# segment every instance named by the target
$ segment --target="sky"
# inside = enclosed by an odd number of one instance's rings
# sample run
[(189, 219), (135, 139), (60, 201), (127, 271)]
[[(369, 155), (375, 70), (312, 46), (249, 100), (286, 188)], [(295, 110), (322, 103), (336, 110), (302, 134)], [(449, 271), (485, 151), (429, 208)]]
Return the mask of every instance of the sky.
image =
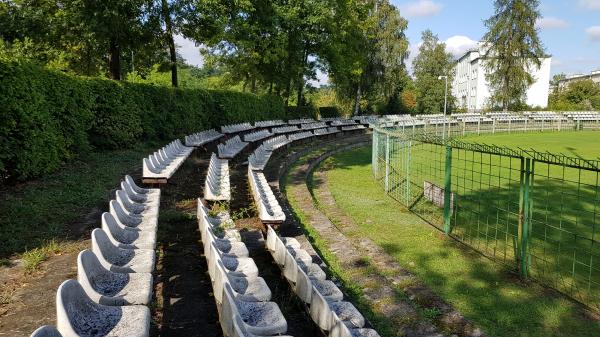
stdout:
[[(551, 74), (563, 73), (567, 74), (588, 73), (594, 70), (600, 70), (600, 0), (542, 0), (540, 7), (542, 17), (537, 24), (546, 52), (552, 56)], [(486, 31), (483, 21), (493, 15), (493, 0), (411, 0), (407, 1), (389, 0), (400, 10), (400, 14), (408, 20), (408, 28), (406, 33), (410, 43), (410, 55), (408, 66), (410, 71), (412, 60), (417, 54), (422, 31), (430, 29), (446, 44), (447, 50), (457, 57), (476, 44), (482, 38)], [(179, 51), (188, 63), (201, 66), (203, 61), (194, 43), (179, 36), (175, 36)], [(327, 83), (327, 74), (318, 73), (319, 80), (315, 85)]]

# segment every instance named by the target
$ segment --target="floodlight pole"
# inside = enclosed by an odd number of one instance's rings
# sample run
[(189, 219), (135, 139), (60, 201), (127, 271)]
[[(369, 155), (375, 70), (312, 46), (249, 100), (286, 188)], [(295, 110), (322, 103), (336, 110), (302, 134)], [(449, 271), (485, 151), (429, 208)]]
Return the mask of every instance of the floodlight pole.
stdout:
[[(438, 80), (445, 79), (445, 86), (444, 105), (444, 112), (443, 131), (443, 140), (445, 140), (446, 134), (446, 121), (447, 105), (447, 101), (448, 81), (448, 76), (440, 76), (439, 75)], [(450, 127), (450, 126), (451, 125), (447, 126)]]

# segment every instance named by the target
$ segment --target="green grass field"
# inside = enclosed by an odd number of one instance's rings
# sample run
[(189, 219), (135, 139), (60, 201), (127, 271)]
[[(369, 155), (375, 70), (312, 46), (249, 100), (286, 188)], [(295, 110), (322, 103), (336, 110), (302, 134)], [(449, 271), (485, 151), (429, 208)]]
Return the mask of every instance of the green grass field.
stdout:
[[(467, 317), (483, 328), (489, 336), (600, 336), (600, 323), (587, 318), (581, 306), (562, 296), (535, 283), (523, 283), (502, 265), (494, 263), (455, 241), (444, 237), (439, 231), (396, 201), (385, 195), (381, 184), (373, 178), (371, 163), (371, 150), (365, 148), (336, 155), (333, 159), (333, 168), (327, 172), (331, 190), (338, 205), (352, 217), (360, 227), (361, 234), (373, 240)], [(511, 220), (492, 216), (493, 211), (474, 208), (471, 212), (470, 227), (461, 227), (465, 232), (472, 231), (472, 240), (484, 245), (489, 244), (485, 249), (500, 251), (502, 246), (491, 247), (495, 237), (500, 241), (509, 241), (508, 235), (502, 236), (500, 231), (493, 233), (493, 227), (499, 228)], [(422, 179), (427, 175), (435, 180), (436, 174), (428, 174), (428, 170), (439, 172), (438, 151), (422, 151), (420, 159), (413, 156), (413, 173), (420, 164), (422, 176), (414, 175), (410, 178), (416, 189), (423, 184)], [(483, 182), (476, 183), (473, 174), (467, 179), (468, 168), (458, 164), (453, 175), (465, 177), (464, 188), (474, 192)], [(395, 183), (397, 189), (406, 188), (407, 184), (402, 184), (400, 178)], [(460, 226), (463, 219), (455, 215), (454, 226)], [(496, 184), (499, 188), (511, 183), (501, 179)], [(484, 206), (481, 201), (464, 207)], [(395, 148), (393, 159), (403, 153)], [(499, 165), (493, 158), (488, 168)], [(484, 188), (478, 190), (479, 195), (489, 192)], [(506, 168), (500, 168), (496, 173), (501, 176)], [(397, 169), (402, 170), (403, 166), (398, 164)]]
[[(532, 163), (531, 204), (531, 221), (528, 257), (526, 261), (529, 268), (530, 276), (566, 293), (600, 311), (600, 248), (598, 241), (600, 230), (600, 171), (584, 169), (536, 161)], [(453, 148), (451, 158), (451, 191), (455, 194), (451, 218), (452, 236), (513, 269), (517, 267), (520, 243), (518, 234), (521, 184), (521, 158), (481, 152), (460, 148)], [(447, 154), (444, 146), (426, 143), (413, 142), (408, 145), (399, 141), (390, 143), (390, 172), (388, 180), (389, 195), (435, 226), (443, 228), (443, 209), (430, 201), (424, 193), (426, 181), (444, 189)], [(507, 146), (515, 149), (519, 146), (557, 153), (569, 150), (586, 158), (597, 156), (600, 151), (593, 144), (600, 133), (590, 132), (575, 132), (553, 133), (543, 133), (486, 135), (465, 137), (463, 141)], [(378, 164), (380, 168), (378, 178), (383, 182), (385, 160), (380, 153)]]

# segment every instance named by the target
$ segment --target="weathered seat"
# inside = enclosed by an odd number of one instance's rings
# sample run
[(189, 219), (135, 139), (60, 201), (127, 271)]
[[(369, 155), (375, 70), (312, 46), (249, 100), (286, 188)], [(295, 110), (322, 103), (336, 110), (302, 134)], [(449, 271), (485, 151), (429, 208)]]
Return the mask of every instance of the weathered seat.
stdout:
[(208, 262), (209, 275), (213, 281), (215, 277), (215, 269), (218, 261), (220, 260), (224, 266), (230, 273), (232, 275), (246, 277), (258, 277), (258, 269), (253, 259), (246, 257), (236, 257), (236, 256), (219, 252), (213, 243), (210, 248), (209, 253), (206, 257)]
[(267, 336), (281, 334), (287, 332), (287, 323), (277, 304), (273, 302), (248, 302), (235, 299), (230, 284), (226, 283), (223, 289), (223, 298), (221, 314), (221, 323), (223, 330), (227, 336), (233, 336), (233, 328), (234, 324), (233, 320), (236, 316), (240, 316), (245, 330), (250, 333), (261, 336)]
[(265, 281), (262, 277), (242, 277), (233, 275), (223, 266), (222, 261), (218, 260), (216, 264), (214, 286), (214, 293), (218, 303), (222, 302), (222, 289), (226, 283), (230, 284), (232, 288), (234, 297), (240, 300), (254, 302), (263, 302), (271, 300), (271, 292)]
[(366, 328), (351, 329), (347, 327), (344, 323), (340, 321), (334, 326), (329, 334), (329, 337), (381, 337), (375, 330)]
[(311, 303), (312, 290), (313, 286), (327, 301), (341, 301), (343, 298), (343, 293), (339, 289), (332, 281), (309, 278), (307, 274), (298, 266), (297, 269), (296, 281), (294, 283), (294, 292), (307, 304)]
[(121, 204), (126, 211), (132, 214), (136, 214), (145, 217), (158, 217), (158, 207), (152, 207), (148, 205), (137, 203), (131, 200), (123, 190), (117, 190), (115, 194), (115, 200)]
[(211, 228), (207, 226), (205, 226), (201, 229), (202, 231), (201, 235), (203, 243), (205, 246), (205, 255), (208, 255), (206, 248), (211, 246), (211, 242), (221, 252), (227, 254), (239, 257), (248, 257), (249, 253), (246, 245), (242, 242), (225, 238), (220, 238), (216, 237)]
[[(247, 331), (245, 325), (244, 321), (242, 319), (239, 315), (236, 315), (233, 319), (233, 336), (231, 337), (258, 337), (258, 335), (253, 334)], [(293, 336), (286, 335), (282, 335), (278, 334), (275, 336), (280, 337), (291, 337)], [(262, 335), (259, 337), (269, 337), (271, 336), (266, 336)]]
[(150, 310), (145, 306), (131, 305), (133, 306), (107, 306), (93, 302), (87, 295), (81, 285), (76, 280), (67, 280), (60, 285), (58, 289), (56, 299), (57, 321), (57, 328), (64, 337), (80, 336), (120, 336), (143, 337), (149, 335), (150, 317)]
[(152, 274), (148, 273), (116, 273), (106, 269), (101, 263), (95, 254), (89, 250), (84, 250), (79, 253), (77, 261), (78, 271), (78, 280), (81, 285), (87, 294), (94, 302), (105, 305), (121, 306), (124, 305), (146, 305), (150, 302), (152, 294)]
[(145, 231), (140, 229), (122, 225), (117, 222), (113, 215), (105, 211), (102, 215), (102, 229), (107, 233), (110, 240), (118, 247), (126, 249), (154, 249), (156, 242), (156, 232), (151, 230)]
[(231, 193), (228, 160), (224, 159), (219, 159), (214, 152), (211, 157), (205, 182), (204, 187), (204, 199), (212, 201), (227, 201), (231, 199)]
[(138, 273), (145, 272), (150, 273), (154, 270), (155, 260), (154, 250), (144, 249), (123, 249), (118, 247), (113, 244), (104, 230), (98, 228), (93, 230), (91, 235), (92, 239), (92, 250), (102, 265), (108, 270), (119, 273)]
[(30, 336), (31, 337), (62, 337), (62, 336), (58, 330), (53, 326), (48, 325), (44, 325), (35, 330)]
[(115, 219), (120, 225), (136, 228), (142, 231), (148, 231), (157, 232), (157, 217), (149, 216), (143, 216), (138, 214), (132, 213), (127, 212), (119, 202), (115, 200), (111, 200), (109, 204), (109, 212)]
[(314, 322), (322, 329), (326, 331), (330, 331), (338, 321), (342, 321), (348, 326), (352, 328), (362, 328), (365, 323), (364, 317), (360, 313), (351, 303), (342, 301), (337, 302), (333, 301), (327, 301), (313, 286), (310, 307), (310, 315)]

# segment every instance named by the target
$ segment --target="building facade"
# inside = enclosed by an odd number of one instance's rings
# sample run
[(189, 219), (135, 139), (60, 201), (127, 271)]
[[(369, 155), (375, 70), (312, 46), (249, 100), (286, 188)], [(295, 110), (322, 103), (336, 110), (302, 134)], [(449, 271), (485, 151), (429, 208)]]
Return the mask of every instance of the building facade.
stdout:
[[(476, 111), (491, 108), (490, 99), (491, 93), (489, 83), (486, 78), (487, 71), (485, 65), (486, 61), (483, 57), (484, 53), (480, 44), (479, 47), (468, 51), (456, 61), (452, 93), (455, 97), (456, 107), (471, 111)], [(533, 85), (527, 91), (526, 96), (526, 104), (533, 107), (545, 108), (548, 104), (548, 100), (550, 81), (550, 73), (551, 57), (542, 59), (540, 68), (532, 66), (531, 73), (534, 79)]]
[(567, 76), (566, 78), (558, 82), (559, 89), (563, 89), (564, 88), (569, 84), (576, 81), (585, 80), (591, 80), (596, 83), (600, 85), (600, 69), (592, 71), (590, 74), (576, 74)]

